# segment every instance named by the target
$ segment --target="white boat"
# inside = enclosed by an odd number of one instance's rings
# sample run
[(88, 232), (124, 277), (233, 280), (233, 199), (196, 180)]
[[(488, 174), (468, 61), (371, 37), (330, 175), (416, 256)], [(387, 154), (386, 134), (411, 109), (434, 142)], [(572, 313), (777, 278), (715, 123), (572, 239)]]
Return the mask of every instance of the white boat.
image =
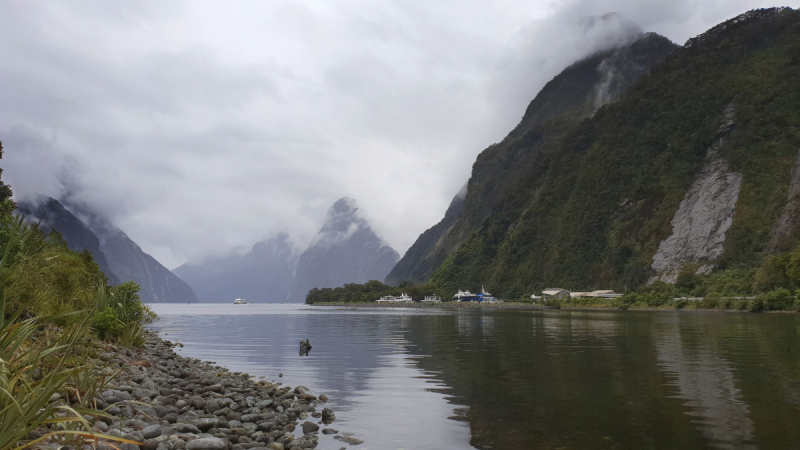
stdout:
[(476, 296), (469, 291), (463, 291), (459, 290), (454, 296), (452, 300), (460, 302), (463, 301), (471, 301), (467, 299), (471, 299), (475, 297)]
[(246, 300), (244, 299), (238, 298), (234, 300), (233, 304), (247, 304)]
[(432, 295), (430, 296), (426, 296), (422, 301), (422, 302), (431, 303), (440, 303), (441, 301), (440, 297), (436, 295)]
[(411, 297), (404, 293), (399, 296), (384, 296), (380, 298), (377, 302), (388, 303), (405, 303), (413, 301)]

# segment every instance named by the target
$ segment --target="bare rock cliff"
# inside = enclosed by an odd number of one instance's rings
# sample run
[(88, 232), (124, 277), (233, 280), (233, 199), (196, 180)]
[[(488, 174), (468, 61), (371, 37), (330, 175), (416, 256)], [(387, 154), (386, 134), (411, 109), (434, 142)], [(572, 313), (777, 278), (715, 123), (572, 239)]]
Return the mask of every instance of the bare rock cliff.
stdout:
[(724, 250), (725, 236), (733, 221), (734, 212), (742, 182), (742, 174), (730, 171), (728, 164), (719, 154), (719, 150), (725, 145), (726, 135), (733, 127), (733, 107), (729, 105), (724, 114), (724, 119), (719, 136), (707, 153), (707, 161), (680, 205), (672, 221), (672, 234), (660, 244), (651, 266), (657, 274), (648, 281), (660, 280), (669, 283), (675, 283), (682, 266), (688, 263), (702, 264), (697, 273), (709, 274), (713, 269), (715, 260), (721, 256)]

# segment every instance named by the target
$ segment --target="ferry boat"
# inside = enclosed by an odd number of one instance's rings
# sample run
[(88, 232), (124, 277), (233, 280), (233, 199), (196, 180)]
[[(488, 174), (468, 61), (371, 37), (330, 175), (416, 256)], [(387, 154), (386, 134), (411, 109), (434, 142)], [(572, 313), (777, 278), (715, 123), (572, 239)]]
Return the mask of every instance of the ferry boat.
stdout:
[(494, 303), (499, 301), (489, 293), (482, 287), (481, 293), (473, 294), (469, 291), (463, 291), (459, 290), (457, 294), (454, 296), (453, 300), (457, 302), (473, 302), (482, 303), (480, 302)]
[(384, 296), (380, 298), (377, 302), (392, 303), (405, 303), (413, 301), (411, 297), (404, 293), (399, 296)]
[(246, 299), (236, 298), (233, 303), (234, 305), (241, 304), (246, 304), (248, 303), (244, 300)]

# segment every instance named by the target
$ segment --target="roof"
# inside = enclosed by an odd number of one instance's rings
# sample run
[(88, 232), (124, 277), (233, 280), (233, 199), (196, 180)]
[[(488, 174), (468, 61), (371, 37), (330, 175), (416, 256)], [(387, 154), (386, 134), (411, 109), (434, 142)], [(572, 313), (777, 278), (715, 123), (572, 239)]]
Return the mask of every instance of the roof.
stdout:
[(565, 289), (557, 288), (548, 288), (542, 291), (543, 296), (544, 295), (554, 295), (558, 294), (562, 292), (566, 292), (566, 290)]

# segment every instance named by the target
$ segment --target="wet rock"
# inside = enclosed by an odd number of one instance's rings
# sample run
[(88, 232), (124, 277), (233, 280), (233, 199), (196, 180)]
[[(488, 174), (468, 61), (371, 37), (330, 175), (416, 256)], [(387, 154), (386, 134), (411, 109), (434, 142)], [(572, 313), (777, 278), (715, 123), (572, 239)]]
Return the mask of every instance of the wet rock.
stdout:
[(316, 436), (312, 436), (308, 435), (309, 436), (304, 436), (297, 439), (292, 442), (289, 448), (296, 447), (303, 449), (311, 449), (315, 448), (318, 444)]
[(339, 431), (335, 429), (326, 428), (321, 431), (324, 435), (337, 434)]
[(285, 448), (282, 444), (275, 442), (269, 444), (265, 447), (269, 450), (285, 450)]
[(344, 442), (350, 445), (360, 445), (364, 443), (364, 441), (359, 439), (347, 436), (335, 435), (334, 439)]
[(308, 421), (303, 423), (302, 427), (303, 431), (304, 434), (308, 434), (316, 432), (319, 430), (319, 426), (312, 422), (308, 422)]
[(331, 423), (336, 420), (335, 419), (335, 415), (332, 410), (328, 408), (324, 408), (322, 411), (321, 415), (323, 423), (327, 424)]
[(326, 394), (322, 394), (319, 396), (319, 400), (323, 402), (327, 402), (329, 399)]

